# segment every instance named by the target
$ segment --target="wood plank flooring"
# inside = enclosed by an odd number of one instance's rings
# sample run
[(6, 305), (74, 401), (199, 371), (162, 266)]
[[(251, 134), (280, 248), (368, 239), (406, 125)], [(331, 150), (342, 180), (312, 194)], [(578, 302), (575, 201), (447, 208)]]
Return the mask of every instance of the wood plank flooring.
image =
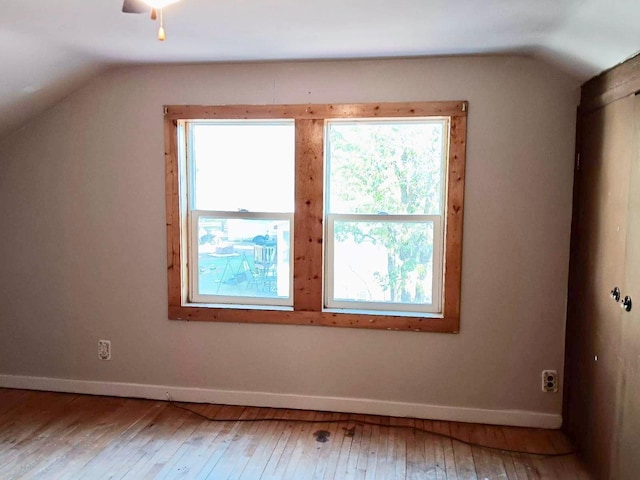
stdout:
[[(488, 449), (476, 445), (484, 445), (521, 451), (557, 453), (570, 451), (572, 446), (560, 431), (348, 414), (219, 405), (179, 404), (147, 400), (0, 389), (0, 479), (130, 479), (296, 480), (453, 479), (457, 480), (510, 479), (591, 479), (576, 456), (547, 457)], [(201, 416), (179, 408), (190, 408)], [(228, 421), (213, 422), (203, 417)]]

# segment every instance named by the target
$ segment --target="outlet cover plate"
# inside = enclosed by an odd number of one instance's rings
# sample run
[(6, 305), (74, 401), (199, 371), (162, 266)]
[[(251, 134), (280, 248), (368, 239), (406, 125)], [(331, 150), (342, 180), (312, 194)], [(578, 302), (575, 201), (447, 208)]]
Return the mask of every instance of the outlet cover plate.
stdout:
[(98, 358), (101, 360), (110, 360), (111, 358), (111, 342), (108, 340), (99, 340), (98, 343)]
[(559, 380), (558, 372), (555, 370), (543, 370), (541, 375), (542, 385), (542, 392), (558, 392), (558, 388)]

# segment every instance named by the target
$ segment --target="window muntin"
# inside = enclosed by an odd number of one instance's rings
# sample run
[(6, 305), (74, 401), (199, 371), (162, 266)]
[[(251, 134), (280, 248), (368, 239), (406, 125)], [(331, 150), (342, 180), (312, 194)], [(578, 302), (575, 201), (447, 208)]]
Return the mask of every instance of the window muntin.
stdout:
[(325, 308), (435, 313), (442, 313), (444, 222), (443, 208), (445, 197), (448, 120), (443, 118), (421, 118), (423, 119), (330, 120), (326, 126), (326, 165), (327, 205), (326, 209)]
[(292, 120), (257, 121), (253, 120), (215, 121), (192, 120), (185, 123), (187, 143), (186, 154), (186, 174), (189, 191), (188, 200), (189, 229), (188, 240), (190, 263), (189, 300), (194, 303), (217, 304), (290, 306), (293, 302), (291, 265), (294, 192), (295, 125)]

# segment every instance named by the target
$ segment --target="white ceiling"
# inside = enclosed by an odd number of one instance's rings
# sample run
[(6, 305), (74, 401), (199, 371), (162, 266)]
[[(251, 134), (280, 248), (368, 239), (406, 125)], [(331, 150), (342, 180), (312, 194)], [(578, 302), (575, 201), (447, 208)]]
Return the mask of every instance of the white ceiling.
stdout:
[(640, 2), (636, 0), (266, 0), (184, 0), (165, 9), (167, 41), (156, 41), (157, 24), (144, 15), (121, 14), (122, 0), (0, 0), (0, 136), (25, 122), (73, 91), (95, 74), (114, 65), (146, 63), (245, 61), (256, 60), (366, 58), (463, 54), (522, 53), (544, 58), (582, 81), (622, 61), (640, 49)]

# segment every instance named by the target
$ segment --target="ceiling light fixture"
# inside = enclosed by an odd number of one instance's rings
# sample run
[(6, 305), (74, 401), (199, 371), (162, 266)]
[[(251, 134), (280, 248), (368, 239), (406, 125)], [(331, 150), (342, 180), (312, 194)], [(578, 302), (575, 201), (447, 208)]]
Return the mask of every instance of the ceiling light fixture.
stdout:
[(151, 19), (155, 21), (158, 17), (158, 10), (160, 15), (160, 26), (158, 32), (158, 39), (163, 42), (166, 38), (166, 35), (164, 27), (163, 14), (163, 9), (172, 4), (179, 2), (181, 0), (124, 0), (123, 7), (123, 13), (144, 13), (149, 7), (151, 12)]
[(158, 40), (163, 41), (166, 39), (166, 35), (164, 27), (163, 14), (163, 9), (167, 6), (176, 3), (181, 0), (142, 0), (152, 8), (152, 18), (155, 17), (155, 13), (158, 9), (160, 13), (160, 26), (158, 32)]
[(169, 5), (176, 3), (181, 0), (141, 0), (152, 8), (161, 9)]

